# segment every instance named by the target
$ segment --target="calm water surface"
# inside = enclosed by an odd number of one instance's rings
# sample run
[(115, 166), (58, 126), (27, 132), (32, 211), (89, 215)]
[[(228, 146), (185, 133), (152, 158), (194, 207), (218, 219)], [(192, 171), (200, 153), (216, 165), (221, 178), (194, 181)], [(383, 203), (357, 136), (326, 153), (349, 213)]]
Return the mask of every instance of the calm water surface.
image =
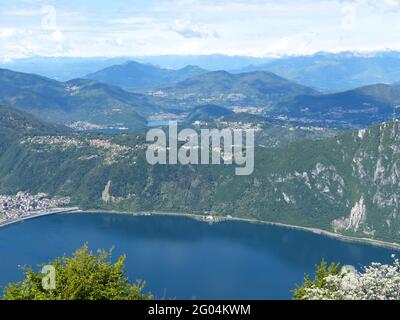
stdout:
[(159, 298), (206, 299), (290, 299), (290, 290), (302, 281), (304, 273), (312, 273), (314, 266), (324, 258), (329, 261), (338, 261), (359, 267), (373, 261), (391, 262), (390, 255), (398, 251), (359, 244), (350, 244), (310, 233), (273, 226), (252, 224), (232, 221), (211, 225), (183, 217), (173, 217), (157, 216), (139, 217), (124, 215), (100, 214), (80, 214), (54, 215), (27, 221), (0, 229), (0, 286), (12, 281), (21, 280), (22, 275), (17, 266), (26, 264), (35, 266), (63, 254), (70, 254), (77, 248), (88, 242), (91, 249), (115, 247), (114, 258), (122, 254), (127, 254), (126, 267), (130, 279), (145, 279), (147, 283), (146, 288)]

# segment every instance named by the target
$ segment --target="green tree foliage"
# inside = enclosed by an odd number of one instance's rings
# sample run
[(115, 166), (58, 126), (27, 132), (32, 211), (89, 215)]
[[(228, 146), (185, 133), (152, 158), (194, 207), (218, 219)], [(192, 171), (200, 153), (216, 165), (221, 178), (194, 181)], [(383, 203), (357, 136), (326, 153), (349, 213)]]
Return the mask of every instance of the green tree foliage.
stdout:
[(55, 268), (55, 276), (56, 284), (55, 289), (44, 289), (42, 285), (42, 280), (45, 275), (39, 272), (35, 272), (31, 267), (26, 268), (25, 273), (26, 278), (21, 282), (10, 284), (5, 288), (4, 295), (4, 300), (145, 300), (152, 299), (152, 295), (143, 294), (144, 283), (138, 280), (135, 284), (131, 284), (125, 274), (124, 264), (125, 260), (125, 256), (120, 256), (116, 263), (111, 263), (111, 251), (99, 250), (96, 255), (86, 245), (79, 249), (70, 257), (64, 256), (48, 263)]
[(305, 275), (304, 280), (302, 285), (297, 287), (293, 292), (293, 300), (306, 300), (306, 289), (311, 287), (318, 288), (324, 288), (326, 284), (326, 277), (330, 275), (338, 275), (341, 269), (339, 264), (332, 263), (328, 265), (328, 263), (323, 259), (320, 264), (316, 266), (316, 271), (313, 279), (312, 280), (308, 274)]

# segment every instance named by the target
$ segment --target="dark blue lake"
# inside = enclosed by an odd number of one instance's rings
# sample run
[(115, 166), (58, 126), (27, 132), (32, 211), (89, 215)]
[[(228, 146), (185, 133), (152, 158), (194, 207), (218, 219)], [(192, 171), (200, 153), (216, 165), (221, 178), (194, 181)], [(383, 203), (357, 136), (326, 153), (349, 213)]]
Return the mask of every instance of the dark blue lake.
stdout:
[(306, 232), (272, 226), (230, 221), (211, 225), (187, 218), (158, 216), (137, 217), (126, 215), (96, 214), (71, 214), (49, 216), (27, 221), (0, 229), (0, 285), (4, 285), (11, 281), (21, 280), (22, 275), (17, 266), (26, 264), (34, 266), (46, 262), (55, 257), (70, 253), (87, 242), (91, 249), (115, 247), (114, 258), (122, 254), (127, 254), (126, 267), (131, 280), (138, 278), (147, 280), (146, 288), (159, 298), (198, 299), (287, 299), (291, 297), (290, 290), (300, 283), (305, 272), (311, 273), (322, 258), (360, 267), (373, 261), (382, 262), (391, 262), (390, 255), (396, 251), (366, 245), (346, 243)]

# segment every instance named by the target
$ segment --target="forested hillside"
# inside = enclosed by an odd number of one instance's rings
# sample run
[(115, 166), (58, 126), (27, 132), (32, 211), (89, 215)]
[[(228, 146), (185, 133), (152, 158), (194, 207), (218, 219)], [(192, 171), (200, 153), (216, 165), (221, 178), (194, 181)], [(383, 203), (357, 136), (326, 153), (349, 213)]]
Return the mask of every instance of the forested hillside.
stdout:
[[(400, 161), (400, 122), (388, 123), (355, 132), (349, 132), (327, 140), (319, 141), (299, 141), (282, 148), (257, 148), (255, 152), (255, 170), (253, 176), (234, 176), (234, 166), (179, 165), (175, 166), (161, 165), (152, 166), (147, 163), (144, 154), (147, 147), (143, 137), (129, 134), (113, 136), (47, 131), (45, 124), (35, 125), (37, 120), (28, 117), (22, 122), (25, 128), (32, 127), (39, 130), (14, 135), (12, 143), (3, 144), (0, 156), (0, 193), (12, 194), (22, 190), (32, 193), (44, 192), (53, 195), (70, 196), (74, 203), (84, 208), (109, 208), (121, 210), (153, 210), (203, 213), (207, 211), (217, 214), (254, 218), (311, 227), (316, 227), (341, 233), (400, 242), (399, 228)], [(4, 108), (1, 127), (20, 132), (19, 123), (13, 128), (10, 124), (12, 118), (4, 116), (8, 111)]]

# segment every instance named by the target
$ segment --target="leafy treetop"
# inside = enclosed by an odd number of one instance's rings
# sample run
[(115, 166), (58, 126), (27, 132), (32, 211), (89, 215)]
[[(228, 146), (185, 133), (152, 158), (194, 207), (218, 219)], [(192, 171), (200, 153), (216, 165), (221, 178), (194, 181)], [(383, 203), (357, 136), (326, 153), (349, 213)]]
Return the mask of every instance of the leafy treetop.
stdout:
[(31, 267), (25, 267), (25, 279), (21, 282), (9, 284), (5, 289), (4, 294), (4, 299), (9, 300), (145, 300), (152, 299), (151, 295), (142, 293), (144, 286), (144, 282), (138, 281), (134, 284), (131, 284), (125, 274), (124, 264), (125, 260), (125, 256), (120, 256), (116, 263), (111, 263), (111, 250), (108, 251), (100, 250), (96, 254), (89, 250), (88, 246), (86, 245), (79, 249), (70, 257), (65, 256), (54, 260), (47, 264), (55, 267), (55, 276), (56, 284), (55, 289), (44, 289), (42, 285), (42, 280), (45, 275), (39, 272), (35, 272)]

